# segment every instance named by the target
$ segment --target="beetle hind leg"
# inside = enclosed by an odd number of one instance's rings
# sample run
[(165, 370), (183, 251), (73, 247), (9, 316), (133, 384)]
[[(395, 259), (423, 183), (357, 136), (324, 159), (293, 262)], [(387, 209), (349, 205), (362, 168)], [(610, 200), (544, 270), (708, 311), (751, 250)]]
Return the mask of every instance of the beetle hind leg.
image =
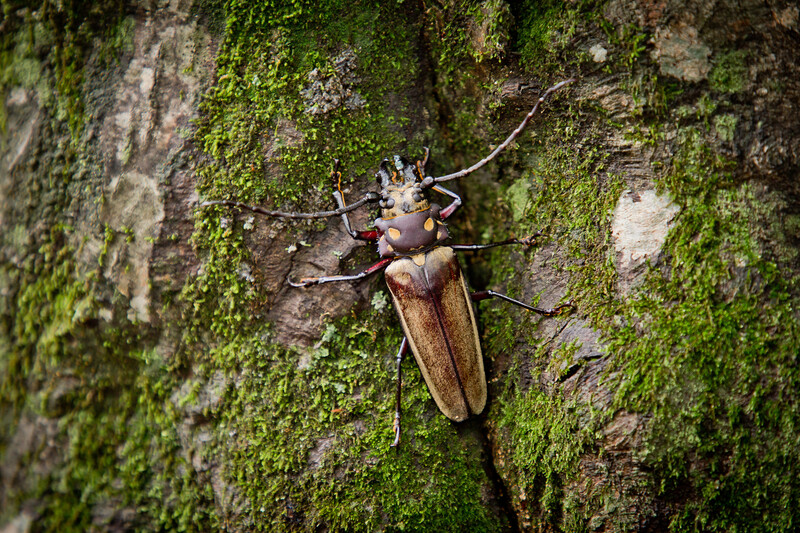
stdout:
[(399, 445), (401, 432), (401, 388), (402, 384), (401, 375), (401, 365), (404, 357), (408, 350), (408, 341), (406, 337), (404, 337), (396, 358), (397, 381), (396, 398), (396, 408), (393, 426), (395, 435), (395, 439), (391, 446), (396, 447)]
[(526, 309), (546, 317), (550, 317), (557, 316), (575, 309), (574, 305), (571, 301), (553, 308), (539, 308), (531, 306), (503, 294), (490, 290), (474, 292), (471, 296), (472, 301), (480, 301), (492, 298), (498, 298)]

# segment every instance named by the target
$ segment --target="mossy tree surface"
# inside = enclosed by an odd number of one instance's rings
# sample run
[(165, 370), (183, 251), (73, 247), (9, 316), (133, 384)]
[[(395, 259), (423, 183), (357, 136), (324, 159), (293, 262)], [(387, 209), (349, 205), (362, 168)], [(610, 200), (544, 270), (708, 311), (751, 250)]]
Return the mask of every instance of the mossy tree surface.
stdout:
[[(270, 313), (263, 305), (269, 299), (239, 275), (242, 261), (258, 262), (243, 243), (247, 236), (238, 222), (225, 223), (229, 210), (220, 209), (202, 213), (193, 239), (206, 259), (203, 274), (187, 285), (184, 297), (194, 305), (193, 327), (198, 339), (214, 334), (212, 352), (196, 356), (200, 375), (222, 372), (237, 377), (214, 416), (219, 423), (219, 449), (228, 448), (223, 469), (230, 483), (248, 502), (246, 512), (232, 519), (256, 528), (409, 529), (449, 529), (455, 527), (482, 530), (502, 528), (504, 519), (494, 513), (483, 494), (491, 490), (475, 441), (461, 439), (449, 422), (430, 415), (430, 403), (418, 375), (406, 379), (405, 435), (401, 454), (392, 449), (394, 355), (401, 339), (385, 294), (366, 309), (355, 307), (351, 317), (332, 321), (314, 346), (285, 349), (257, 315)], [(199, 148), (208, 158), (199, 168), (199, 190), (207, 198), (231, 197), (244, 201), (309, 211), (330, 205), (332, 155), (344, 161), (344, 186), (373, 167), (386, 155), (397, 151), (422, 154), (421, 137), (414, 138), (421, 111), (408, 95), (419, 92), (421, 69), (417, 38), (423, 27), (406, 8), (365, 2), (357, 9), (335, 2), (325, 6), (298, 5), (228, 6), (225, 40), (217, 60), (220, 83), (204, 104), (196, 135)], [(343, 105), (324, 113), (311, 113), (314, 103), (305, 96), (314, 75), (329, 80), (344, 77), (334, 60), (351, 50), (358, 62), (360, 105), (352, 110)], [(291, 124), (298, 141), (279, 147), (279, 172), (267, 172), (263, 145), (282, 142), (272, 134), (279, 124)], [(299, 242), (309, 230), (296, 224), (289, 229)], [(358, 180), (356, 191), (366, 184)]]
[[(4, 161), (3, 176), (0, 353), (0, 403), (3, 415), (0, 445), (4, 459), (1, 521), (24, 528), (27, 522), (40, 531), (105, 529), (118, 524), (141, 528), (188, 529), (198, 522), (214, 523), (210, 492), (187, 467), (175, 432), (180, 413), (170, 405), (169, 394), (180, 384), (177, 373), (153, 350), (153, 329), (126, 319), (128, 301), (103, 278), (104, 259), (110, 243), (134, 238), (129, 232), (96, 226), (95, 237), (106, 244), (96, 253), (85, 250), (89, 235), (80, 233), (80, 224), (94, 220), (104, 179), (101, 157), (92, 143), (91, 113), (87, 111), (87, 88), (90, 76), (115, 71), (129, 25), (124, 2), (44, 2), (3, 2), (2, 38), (3, 152), (12, 156)], [(19, 122), (19, 114), (5, 114), (8, 107), (22, 108), (30, 122)]]
[[(139, 320), (105, 268), (111, 250), (147, 237), (96, 222), (86, 205), (101, 203), (104, 168), (92, 125), (105, 111), (99, 79), (118, 79), (135, 32), (155, 14), (120, 1), (92, 5), (44, 1), (34, 8), (3, 1), (2, 92), (6, 102), (19, 100), (17, 87), (36, 94), (44, 119), (26, 163), (8, 173), (14, 203), (4, 206), (1, 270), (2, 523), (27, 515), (38, 529), (293, 530), (785, 531), (797, 526), (798, 518), (797, 293), (797, 191), (786, 177), (798, 167), (776, 117), (798, 84), (778, 74), (797, 48), (782, 47), (774, 63), (748, 68), (748, 62), (798, 28), (791, 6), (774, 6), (771, 27), (760, 13), (737, 13), (752, 22), (749, 42), (733, 43), (713, 16), (701, 32), (665, 20), (680, 7), (630, 10), (621, 2), (323, 2), (195, 2), (192, 11), (215, 38), (212, 72), (182, 154), (201, 199), (230, 199), (286, 210), (308, 211), (332, 208), (331, 160), (342, 159), (347, 199), (375, 188), (370, 176), (382, 158), (398, 152), (416, 158), (430, 145), (435, 176), (475, 162), (514, 128), (547, 85), (574, 75), (579, 82), (553, 98), (500, 161), (454, 185), (466, 202), (449, 225), (456, 242), (489, 242), (541, 231), (539, 246), (465, 256), (470, 283), (548, 306), (571, 299), (578, 309), (571, 316), (545, 320), (499, 303), (481, 304), (480, 328), (490, 383), (488, 412), (475, 421), (455, 426), (437, 411), (411, 361), (403, 367), (403, 446), (393, 451), (394, 357), (402, 336), (386, 290), (377, 279), (341, 288), (288, 289), (285, 276), (356, 271), (375, 259), (370, 249), (351, 244), (337, 219), (309, 223), (261, 219), (228, 208), (184, 209), (195, 227), (155, 238), (155, 251), (193, 245), (192, 269), (153, 280), (155, 319)], [(633, 272), (616, 252), (615, 209), (625, 189), (668, 196), (678, 208), (660, 250)], [(179, 189), (179, 180), (164, 179), (165, 198)], [(670, 48), (674, 41), (690, 43), (687, 57)], [(103, 246), (92, 251), (85, 220)], [(2, 123), (18, 124), (19, 116), (3, 110)], [(745, 94), (763, 97), (754, 107)]]
[[(639, 529), (783, 531), (797, 523), (797, 377), (797, 270), (794, 189), (781, 184), (780, 170), (753, 175), (753, 162), (739, 155), (760, 141), (738, 125), (733, 113), (750, 105), (734, 97), (746, 87), (776, 86), (774, 78), (746, 68), (743, 59), (754, 51), (730, 51), (731, 43), (714, 42), (719, 49), (708, 68), (707, 87), (660, 77), (646, 54), (647, 29), (618, 22), (646, 14), (621, 15), (609, 6), (610, 19), (593, 19), (608, 37), (599, 39), (612, 60), (603, 71), (620, 77), (622, 97), (604, 100), (607, 122), (579, 120), (553, 124), (551, 139), (569, 140), (563, 144), (544, 139), (531, 159), (532, 176), (523, 175), (506, 194), (511, 205), (521, 205), (519, 190), (531, 192), (527, 209), (514, 217), (555, 236), (570, 271), (569, 289), (587, 321), (602, 334), (598, 352), (586, 358), (574, 357), (583, 342), (551, 350), (552, 337), (534, 339), (531, 359), (519, 361), (495, 409), (502, 410), (499, 435), (509, 437), (500, 465), (515, 482), (521, 521), (567, 531)], [(634, 289), (620, 290), (609, 219), (623, 184), (634, 191), (651, 188), (670, 197), (678, 209), (661, 252), (636, 278)], [(619, 170), (626, 167), (595, 135), (616, 149), (653, 150), (658, 157), (649, 156), (654, 171), (647, 182)], [(559, 29), (571, 19), (567, 10), (548, 26), (558, 37), (570, 33)], [(639, 415), (636, 429), (619, 434), (620, 423), (633, 414)], [(592, 43), (591, 21), (576, 32), (579, 42)], [(778, 108), (797, 88), (775, 95)], [(493, 327), (508, 332), (513, 326), (501, 320)], [(790, 157), (781, 170), (798, 167)], [(614, 141), (618, 127), (627, 142)], [(604, 386), (593, 385), (599, 371)], [(619, 101), (630, 106), (620, 114)]]

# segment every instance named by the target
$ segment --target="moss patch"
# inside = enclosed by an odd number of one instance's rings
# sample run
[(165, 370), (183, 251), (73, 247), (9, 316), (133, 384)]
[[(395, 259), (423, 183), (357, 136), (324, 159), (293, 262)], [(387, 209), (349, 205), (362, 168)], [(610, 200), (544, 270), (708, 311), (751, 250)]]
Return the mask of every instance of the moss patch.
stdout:
[(293, 528), (310, 531), (324, 524), (333, 531), (350, 530), (355, 523), (361, 528), (411, 530), (464, 528), (487, 532), (501, 528), (481, 497), (485, 480), (480, 457), (467, 439), (460, 438), (453, 425), (441, 416), (430, 417), (431, 402), (421, 377), (411, 361), (406, 361), (403, 406), (403, 438), (400, 450), (391, 449), (394, 402), (394, 353), (402, 338), (390, 328), (377, 335), (371, 324), (384, 323), (394, 310), (361, 312), (355, 321), (343, 320), (329, 326), (318, 347), (303, 352), (246, 339), (237, 347), (245, 353), (240, 383), (229, 388), (219, 412), (221, 445), (228, 449), (226, 474), (250, 504), (239, 525), (261, 530)]
[(800, 451), (794, 438), (800, 414), (794, 395), (800, 376), (794, 367), (799, 333), (796, 318), (796, 280), (786, 278), (760, 247), (752, 214), (757, 202), (749, 184), (732, 184), (729, 163), (709, 148), (695, 129), (683, 131), (685, 141), (665, 182), (682, 208), (677, 226), (670, 232), (666, 245), (669, 254), (668, 269), (653, 269), (637, 297), (627, 301), (622, 313), (629, 326), (608, 333), (616, 368), (621, 370), (616, 400), (618, 407), (653, 414), (643, 457), (653, 469), (659, 492), (667, 497), (690, 490), (696, 495), (673, 517), (672, 530), (734, 530), (781, 531), (796, 521), (797, 510), (790, 502), (797, 501), (798, 489), (796, 466)]
[[(60, 244), (55, 232), (54, 242), (43, 245), (39, 251), (44, 261), (17, 274), (20, 289), (3, 319), (14, 316), (13, 329), (5, 332), (1, 358), (0, 404), (16, 415), (5, 422), (14, 426), (30, 418), (58, 419), (56, 434), (51, 436), (56, 442), (40, 442), (41, 449), (33, 451), (21, 484), (6, 497), (11, 504), (6, 510), (11, 513), (16, 505), (34, 505), (42, 531), (106, 527), (118, 519), (126, 509), (134, 510), (135, 522), (172, 530), (190, 530), (198, 519), (209, 519), (210, 508), (201, 504), (209, 501), (208, 488), (198, 485), (193, 469), (182, 462), (176, 433), (177, 411), (170, 408), (169, 392), (175, 384), (162, 360), (142, 346), (141, 331), (124, 322), (113, 325), (98, 323), (101, 295), (97, 272), (81, 273), (73, 259), (75, 251)], [(51, 446), (57, 446), (59, 452), (53, 460)]]
[[(396, 11), (367, 3), (363, 8), (354, 10), (340, 2), (331, 2), (323, 6), (299, 3), (288, 6), (280, 2), (229, 8), (225, 40), (217, 60), (218, 82), (202, 105), (203, 113), (195, 137), (199, 147), (210, 157), (199, 171), (199, 189), (205, 195), (216, 199), (234, 197), (242, 201), (257, 204), (268, 200), (282, 206), (320, 207), (332, 184), (329, 177), (333, 156), (343, 161), (347, 181), (368, 171), (400, 142), (403, 112), (386, 110), (387, 95), (392, 94), (404, 101), (402, 93), (412, 79), (411, 46), (413, 28), (399, 21), (394, 32), (386, 32), (383, 24), (399, 15)], [(345, 49), (353, 50), (359, 84), (349, 90), (359, 90), (364, 106), (349, 111), (344, 105), (323, 114), (307, 114), (310, 105), (300, 93), (311, 84), (310, 73), (335, 82), (337, 72), (334, 60)], [(277, 163), (281, 166), (281, 179), (267, 179), (267, 165)], [(384, 57), (378, 50), (392, 50), (394, 57)]]
[(748, 77), (749, 73), (747, 64), (747, 60), (749, 53), (745, 50), (735, 50), (722, 54), (719, 58), (715, 60), (713, 69), (709, 74), (709, 83), (714, 90), (724, 93), (736, 93), (744, 89), (748, 81)]
[[(500, 399), (503, 403), (501, 427), (509, 427), (512, 442), (507, 451), (516, 470), (512, 477), (517, 490), (533, 502), (522, 505), (529, 508), (530, 518), (563, 530), (578, 531), (585, 527), (585, 516), (591, 514), (591, 505), (580, 501), (571, 483), (576, 479), (580, 457), (591, 449), (600, 420), (594, 416), (592, 407), (562, 394), (557, 385), (545, 392), (537, 383), (544, 370), (559, 372), (564, 361), (572, 361), (572, 356), (579, 347), (576, 343), (552, 347), (548, 338), (541, 338), (533, 327), (523, 338), (530, 344), (509, 372), (510, 380)], [(528, 159), (532, 197), (523, 226), (541, 231), (556, 244), (559, 251), (556, 260), (548, 262), (547, 268), (558, 269), (567, 264), (572, 273), (570, 286), (565, 297), (575, 301), (580, 314), (598, 318), (607, 313), (616, 279), (612, 262), (607, 260), (608, 233), (612, 211), (621, 190), (622, 182), (604, 171), (604, 153), (597, 150), (575, 150), (574, 145), (592, 145), (593, 129), (579, 127), (571, 121), (560, 120), (548, 127), (549, 133), (536, 138), (535, 147)], [(529, 390), (525, 384), (529, 374), (534, 381)], [(519, 332), (518, 317), (510, 327)], [(523, 321), (537, 321), (525, 314)], [(495, 320), (493, 312), (487, 320)], [(505, 262), (501, 255), (497, 262)], [(508, 292), (514, 292), (514, 283)], [(496, 334), (494, 326), (488, 329)], [(490, 341), (492, 349), (498, 348)]]
[[(525, 393), (519, 394), (502, 407), (501, 429), (507, 428), (510, 436), (509, 447), (514, 450), (511, 461), (518, 474), (517, 489), (523, 498), (533, 500), (539, 520), (567, 531), (578, 531), (582, 529), (583, 520), (580, 506), (566, 485), (578, 475), (580, 457), (595, 438), (593, 427), (582, 423), (581, 418), (586, 416), (586, 408), (574, 400), (567, 400), (557, 394), (553, 395), (531, 389)], [(522, 502), (523, 507), (529, 506)]]
[[(16, 86), (36, 90), (43, 119), (28, 150), (30, 160), (16, 167), (8, 178), (15, 185), (3, 213), (17, 224), (12, 234), (2, 234), (3, 261), (0, 265), (0, 406), (3, 413), (0, 446), (3, 463), (15, 477), (4, 494), (0, 522), (5, 523), (22, 509), (36, 514), (36, 528), (43, 531), (106, 529), (132, 524), (146, 529), (187, 530), (201, 522), (215, 524), (207, 486), (201, 486), (193, 468), (180, 456), (176, 410), (170, 406), (170, 392), (176, 385), (176, 374), (149, 347), (152, 331), (124, 319), (128, 303), (103, 280), (98, 264), (80, 264), (87, 251), (67, 243), (77, 241), (70, 226), (82, 209), (89, 210), (98, 170), (93, 153), (79, 136), (85, 123), (84, 72), (93, 59), (112, 62), (128, 39), (114, 37), (125, 24), (121, 2), (40, 2), (3, 2), (5, 30), (2, 39), (0, 93)], [(20, 457), (20, 440), (34, 427), (31, 448)]]

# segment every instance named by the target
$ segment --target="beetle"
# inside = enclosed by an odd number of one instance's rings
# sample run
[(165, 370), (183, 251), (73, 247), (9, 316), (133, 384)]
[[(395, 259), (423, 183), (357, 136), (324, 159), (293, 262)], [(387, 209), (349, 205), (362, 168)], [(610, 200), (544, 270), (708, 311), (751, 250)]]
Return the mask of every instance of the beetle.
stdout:
[[(323, 283), (359, 280), (382, 269), (405, 334), (396, 357), (397, 387), (393, 447), (400, 443), (401, 395), (401, 364), (409, 348), (414, 355), (431, 395), (441, 412), (453, 421), (460, 422), (483, 411), (488, 396), (482, 354), (472, 302), (492, 298), (498, 298), (545, 316), (554, 316), (575, 308), (571, 301), (548, 310), (537, 308), (491, 290), (470, 293), (455, 252), (482, 249), (511, 244), (532, 245), (536, 236), (480, 245), (444, 245), (449, 236), (445, 222), (462, 203), (462, 198), (439, 183), (464, 177), (483, 167), (509, 146), (525, 127), (540, 105), (549, 95), (575, 80), (567, 79), (547, 89), (515, 130), (487, 156), (470, 167), (454, 173), (434, 178), (424, 173), (430, 156), (427, 147), (423, 160), (412, 163), (400, 156), (383, 159), (375, 176), (381, 192), (368, 192), (356, 202), (346, 205), (342, 190), (338, 159), (331, 174), (338, 184), (333, 194), (338, 206), (335, 210), (310, 213), (273, 211), (231, 200), (213, 200), (202, 202), (201, 207), (220, 205), (245, 209), (262, 215), (283, 218), (308, 219), (341, 216), (346, 232), (354, 239), (376, 243), (381, 260), (358, 274), (304, 278), (296, 282), (287, 280), (293, 287), (307, 287)], [(375, 230), (354, 230), (346, 214), (366, 204), (378, 202), (382, 215), (374, 222)], [(451, 202), (443, 208), (427, 199), (429, 189), (450, 198)]]

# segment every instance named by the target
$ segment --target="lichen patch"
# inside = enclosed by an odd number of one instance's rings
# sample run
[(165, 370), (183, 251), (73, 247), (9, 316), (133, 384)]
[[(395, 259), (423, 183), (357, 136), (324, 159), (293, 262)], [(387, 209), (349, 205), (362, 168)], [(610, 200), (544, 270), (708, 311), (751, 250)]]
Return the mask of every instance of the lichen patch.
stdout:
[(654, 190), (635, 192), (629, 190), (622, 193), (614, 213), (612, 232), (621, 284), (627, 278), (631, 278), (631, 273), (648, 259), (656, 257), (661, 249), (678, 208), (667, 195), (658, 195)]
[(711, 68), (709, 60), (712, 51), (699, 37), (697, 29), (683, 22), (679, 22), (663, 29), (659, 28), (655, 31), (653, 58), (659, 64), (662, 74), (674, 77), (685, 81), (696, 82), (706, 78)]

